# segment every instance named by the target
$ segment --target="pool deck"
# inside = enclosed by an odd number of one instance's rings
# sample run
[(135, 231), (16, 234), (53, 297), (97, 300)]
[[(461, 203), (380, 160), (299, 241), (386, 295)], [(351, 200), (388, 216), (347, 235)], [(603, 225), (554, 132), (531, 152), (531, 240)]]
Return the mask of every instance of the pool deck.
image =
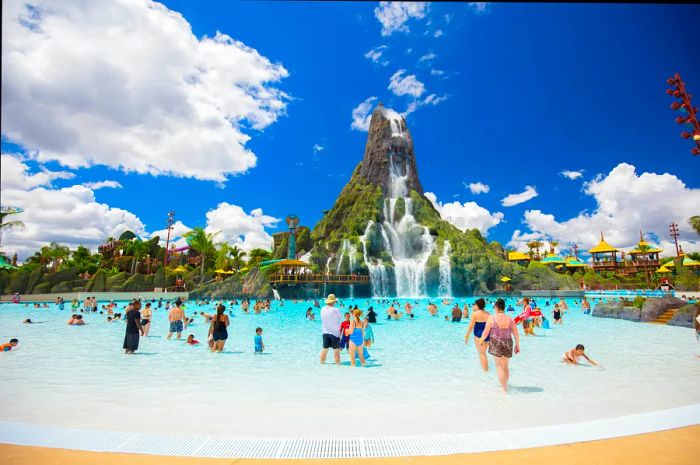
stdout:
[(467, 463), (471, 465), (494, 465), (532, 463), (540, 465), (601, 465), (605, 464), (628, 465), (675, 465), (696, 464), (700, 453), (700, 425), (683, 428), (611, 439), (539, 448), (470, 454), (463, 454), (443, 456), (352, 459), (210, 459), (191, 457), (170, 457), (147, 455), (94, 452), (0, 444), (0, 463), (11, 465), (98, 465), (193, 465), (197, 464), (212, 465), (291, 465), (332, 463), (339, 465), (395, 465), (409, 463), (413, 465), (454, 465)]

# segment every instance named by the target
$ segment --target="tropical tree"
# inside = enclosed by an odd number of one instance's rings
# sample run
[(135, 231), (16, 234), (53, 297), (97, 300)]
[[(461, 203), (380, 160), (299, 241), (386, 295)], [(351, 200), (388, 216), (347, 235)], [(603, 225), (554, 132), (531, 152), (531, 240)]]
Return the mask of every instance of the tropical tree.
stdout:
[(696, 216), (692, 216), (689, 220), (689, 222), (691, 226), (699, 236), (700, 234), (700, 215), (694, 215)]
[(25, 226), (23, 222), (19, 220), (7, 220), (7, 216), (19, 214), (23, 210), (10, 207), (3, 207), (0, 211), (0, 242), (1, 244), (2, 232), (15, 228), (24, 228)]
[(272, 255), (272, 252), (265, 249), (260, 248), (256, 248), (249, 251), (248, 254), (249, 258), (248, 262), (248, 266), (252, 268), (253, 267), (258, 265), (262, 262), (271, 259)]
[(136, 270), (136, 265), (139, 260), (143, 258), (149, 254), (151, 248), (149, 243), (136, 238), (128, 243), (127, 248), (128, 253), (132, 254), (132, 259), (131, 274), (134, 274)]
[(215, 269), (223, 269), (225, 270), (229, 268), (231, 260), (230, 257), (230, 252), (232, 248), (229, 244), (225, 242), (220, 242), (216, 247)]
[(529, 249), (529, 254), (530, 258), (533, 258), (533, 249), (537, 250), (536, 251), (537, 256), (539, 257), (540, 253), (540, 249), (543, 245), (542, 241), (534, 240), (532, 241), (531, 241), (526, 244)]
[(239, 246), (235, 245), (231, 247), (230, 254), (233, 268), (234, 267), (238, 272), (245, 263), (244, 259), (246, 252), (238, 247)]
[(183, 235), (191, 249), (199, 253), (201, 257), (201, 263), (200, 282), (203, 282), (205, 264), (206, 258), (214, 256), (216, 253), (216, 248), (212, 239), (221, 232), (207, 233), (202, 227), (196, 227)]
[(551, 250), (551, 253), (554, 254), (556, 250), (556, 248), (559, 244), (559, 241), (553, 240), (549, 242)]

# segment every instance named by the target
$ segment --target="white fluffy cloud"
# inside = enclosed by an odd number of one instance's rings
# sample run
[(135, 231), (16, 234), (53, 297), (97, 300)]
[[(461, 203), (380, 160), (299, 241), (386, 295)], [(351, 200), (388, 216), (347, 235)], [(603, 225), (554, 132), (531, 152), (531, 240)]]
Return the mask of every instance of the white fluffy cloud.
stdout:
[(418, 81), (415, 75), (404, 75), (406, 71), (405, 69), (400, 69), (391, 76), (388, 88), (390, 90), (397, 96), (408, 95), (417, 98), (421, 96), (425, 90), (425, 86), (422, 82)]
[(419, 60), (420, 62), (424, 62), (431, 61), (437, 57), (437, 55), (432, 52), (430, 52), (420, 57)]
[(484, 236), (488, 234), (489, 229), (499, 224), (504, 219), (504, 214), (499, 212), (492, 213), (475, 202), (469, 202), (461, 203), (457, 201), (442, 204), (437, 199), (435, 194), (431, 192), (426, 192), (425, 195), (433, 204), (440, 214), (442, 218), (463, 231), (467, 229), (477, 228)]
[(431, 75), (437, 76), (441, 76), (445, 74), (446, 73), (442, 70), (436, 69), (431, 69)]
[[(51, 186), (52, 179), (58, 179), (46, 170), (35, 174), (30, 173), (29, 166), (16, 156), (3, 154), (0, 161), (2, 168), (1, 179), (3, 205), (20, 207), (26, 210), (16, 217), (25, 223), (25, 229), (13, 229), (3, 234), (2, 247), (6, 253), (11, 254), (17, 251), (21, 260), (50, 242), (54, 241), (73, 247), (82, 245), (95, 249), (107, 236), (117, 236), (128, 229), (139, 235), (144, 235), (144, 225), (133, 213), (97, 202), (92, 189), (82, 185), (75, 185), (58, 189)], [(63, 174), (63, 180), (69, 178)]]
[(434, 36), (436, 38), (438, 38), (442, 36), (443, 35), (443, 31), (439, 29), (435, 31)]
[(95, 190), (103, 188), (122, 188), (123, 186), (118, 181), (110, 180), (106, 180), (102, 181), (94, 182), (89, 182), (82, 184), (86, 187), (90, 189)]
[(387, 49), (387, 45), (382, 45), (377, 47), (366, 52), (364, 56), (369, 59), (375, 63), (381, 64), (386, 67), (390, 62), (387, 60), (381, 60), (385, 50)]
[(55, 160), (70, 168), (100, 164), (140, 173), (163, 174), (224, 182), (229, 174), (244, 172), (256, 165), (256, 157), (245, 145), (251, 137), (243, 131), (245, 126), (263, 130), (284, 113), (289, 96), (274, 86), (289, 74), (282, 65), (273, 63), (254, 49), (220, 32), (213, 37), (197, 38), (182, 15), (150, 0), (115, 0), (95, 2), (80, 0), (51, 1), (37, 0), (30, 4), (19, 0), (3, 2), (2, 135), (36, 153), (35, 158), (40, 161)]
[(324, 147), (319, 144), (315, 144), (312, 148), (314, 154), (318, 154), (320, 152), (324, 150)]
[(409, 27), (405, 24), (410, 18), (420, 19), (424, 18), (428, 11), (429, 6), (429, 2), (389, 2), (383, 1), (374, 10), (375, 17), (378, 19), (382, 26), (381, 34), (386, 37), (396, 31), (409, 32)]
[[(36, 173), (30, 173), (27, 166), (24, 162), (22, 156), (17, 154), (2, 154), (1, 170), (1, 176), (2, 182), (0, 186), (3, 190), (16, 189), (30, 189), (41, 186), (49, 186), (55, 179), (71, 179), (75, 176), (72, 172), (64, 171), (52, 171), (45, 168)], [(3, 204), (8, 205), (7, 199), (2, 199)]]
[(274, 227), (280, 219), (264, 214), (262, 209), (258, 208), (253, 210), (248, 214), (239, 206), (222, 202), (214, 209), (206, 213), (207, 224), (206, 228), (207, 232), (221, 232), (214, 240), (227, 242), (232, 245), (236, 245), (245, 250), (256, 248), (272, 249), (273, 237), (265, 231), (265, 227)]
[(523, 203), (533, 198), (538, 196), (535, 186), (526, 186), (524, 191), (520, 193), (514, 194), (510, 194), (503, 198), (501, 202), (503, 206), (509, 207)]
[(700, 189), (689, 188), (676, 176), (669, 174), (644, 173), (637, 175), (635, 166), (621, 162), (605, 176), (600, 175), (584, 185), (584, 192), (595, 199), (597, 206), (591, 213), (583, 212), (571, 219), (560, 221), (550, 214), (537, 210), (526, 210), (524, 221), (530, 232), (515, 231), (510, 245), (521, 246), (528, 240), (546, 238), (556, 239), (562, 242), (579, 242), (585, 251), (600, 241), (600, 230), (604, 231), (606, 241), (617, 248), (631, 248), (638, 242), (640, 230), (647, 234), (647, 240), (656, 243), (668, 253), (676, 253), (668, 234), (668, 225), (673, 221), (678, 223), (683, 247), (686, 252), (697, 251), (700, 245), (697, 235), (688, 224), (688, 218), (699, 213)]
[(583, 175), (583, 171), (581, 170), (576, 171), (570, 170), (565, 170), (560, 173), (560, 174), (565, 177), (571, 180), (574, 180), (582, 177)]
[(469, 189), (472, 194), (488, 193), (490, 189), (491, 188), (487, 185), (483, 183), (479, 182), (465, 184), (465, 188), (466, 187)]
[(373, 104), (378, 98), (375, 96), (368, 98), (352, 110), (352, 119), (351, 128), (360, 131), (368, 131), (371, 118), (371, 112)]

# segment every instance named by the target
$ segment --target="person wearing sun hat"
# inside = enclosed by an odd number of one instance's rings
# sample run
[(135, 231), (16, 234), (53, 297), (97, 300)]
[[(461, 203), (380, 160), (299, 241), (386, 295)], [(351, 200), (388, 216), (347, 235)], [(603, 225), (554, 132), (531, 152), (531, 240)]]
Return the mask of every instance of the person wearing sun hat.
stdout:
[(335, 306), (337, 299), (334, 294), (329, 294), (325, 302), (327, 304), (321, 309), (322, 337), (323, 347), (320, 356), (320, 362), (324, 365), (329, 348), (333, 348), (335, 365), (340, 363), (340, 335), (341, 313)]

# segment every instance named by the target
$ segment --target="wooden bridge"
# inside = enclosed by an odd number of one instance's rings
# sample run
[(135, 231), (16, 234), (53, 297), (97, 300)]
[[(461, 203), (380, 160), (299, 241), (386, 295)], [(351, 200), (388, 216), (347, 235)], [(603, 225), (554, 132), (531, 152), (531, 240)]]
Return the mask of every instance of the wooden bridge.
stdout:
[(271, 284), (344, 284), (348, 285), (359, 284), (370, 284), (370, 277), (367, 275), (359, 275), (353, 274), (349, 275), (329, 274), (319, 274), (305, 273), (297, 274), (275, 273), (269, 276), (269, 280)]

